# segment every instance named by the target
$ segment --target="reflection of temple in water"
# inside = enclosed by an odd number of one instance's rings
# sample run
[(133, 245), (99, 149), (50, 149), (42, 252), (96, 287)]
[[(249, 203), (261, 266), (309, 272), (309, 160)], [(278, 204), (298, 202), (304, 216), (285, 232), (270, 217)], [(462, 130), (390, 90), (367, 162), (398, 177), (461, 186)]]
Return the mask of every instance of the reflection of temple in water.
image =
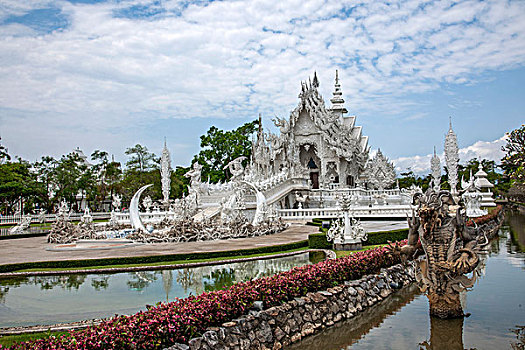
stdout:
[(308, 253), (285, 258), (248, 261), (230, 264), (226, 265), (204, 266), (196, 268), (189, 268), (177, 270), (176, 282), (181, 285), (186, 293), (190, 292), (192, 294), (197, 295), (203, 292), (214, 290), (233, 285), (235, 283), (241, 282), (272, 275), (280, 272), (289, 270), (296, 266), (308, 264)]

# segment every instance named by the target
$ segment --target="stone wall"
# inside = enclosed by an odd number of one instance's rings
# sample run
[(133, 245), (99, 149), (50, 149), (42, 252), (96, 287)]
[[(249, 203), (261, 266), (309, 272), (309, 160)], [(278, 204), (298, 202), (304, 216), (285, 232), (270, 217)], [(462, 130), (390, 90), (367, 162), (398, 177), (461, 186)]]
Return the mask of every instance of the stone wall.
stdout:
[(165, 350), (224, 349), (280, 349), (320, 330), (343, 320), (352, 318), (363, 310), (386, 298), (396, 290), (412, 283), (415, 279), (415, 267), (414, 262), (409, 262), (407, 266), (397, 265), (382, 270), (376, 275), (369, 275), (354, 281), (348, 281), (343, 285), (337, 286), (324, 291), (309, 294), (281, 305), (262, 310), (252, 309), (249, 314), (224, 324), (220, 327), (209, 328), (201, 337), (191, 339), (188, 344), (176, 344)]

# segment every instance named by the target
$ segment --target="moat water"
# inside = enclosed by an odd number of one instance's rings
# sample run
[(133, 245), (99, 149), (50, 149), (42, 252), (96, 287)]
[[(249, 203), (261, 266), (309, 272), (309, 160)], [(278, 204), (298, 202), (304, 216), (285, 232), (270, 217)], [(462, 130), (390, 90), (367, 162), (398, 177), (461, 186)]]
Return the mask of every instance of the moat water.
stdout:
[(289, 348), (294, 350), (385, 349), (424, 349), (428, 350), (499, 349), (525, 349), (525, 215), (516, 213), (508, 213), (506, 217), (506, 226), (502, 227), (499, 238), (491, 242), (490, 251), (484, 256), (479, 270), (481, 274), (473, 288), (463, 296), (464, 310), (471, 315), (463, 319), (443, 320), (428, 316), (429, 307), (427, 298), (421, 294), (416, 286), (406, 288), (354, 318), (327, 329), (315, 336), (309, 337)]
[(323, 252), (317, 253), (304, 253), (288, 257), (182, 269), (119, 273), (111, 274), (74, 274), (0, 279), (0, 327), (45, 325), (108, 317), (118, 314), (131, 314), (145, 309), (147, 304), (154, 305), (159, 302), (164, 302), (226, 287), (238, 282), (275, 274), (295, 267), (317, 262), (325, 258)]

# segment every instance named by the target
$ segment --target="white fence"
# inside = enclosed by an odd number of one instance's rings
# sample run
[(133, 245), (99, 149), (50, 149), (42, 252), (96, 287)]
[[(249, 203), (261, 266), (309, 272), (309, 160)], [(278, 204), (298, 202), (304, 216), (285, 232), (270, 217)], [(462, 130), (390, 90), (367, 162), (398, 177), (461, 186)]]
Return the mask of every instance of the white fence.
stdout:
[[(410, 205), (402, 205), (396, 206), (384, 205), (386, 206), (368, 207), (355, 207), (348, 209), (351, 216), (359, 218), (406, 218), (407, 215), (411, 215), (411, 211), (412, 209)], [(306, 220), (311, 220), (315, 218), (336, 218), (342, 215), (343, 213), (340, 208), (308, 208), (306, 209), (283, 209), (277, 210), (278, 216), (282, 219), (291, 221), (295, 220), (299, 221)]]
[[(47, 214), (42, 217), (38, 215), (31, 215), (32, 220), (31, 223), (52, 223), (56, 221), (56, 214)], [(14, 215), (10, 216), (0, 216), (0, 225), (15, 225), (21, 222), (22, 215)], [(108, 212), (92, 212), (90, 213), (94, 220), (105, 220), (109, 219), (111, 214)], [(83, 213), (71, 213), (70, 218), (71, 221), (79, 221), (83, 215)]]

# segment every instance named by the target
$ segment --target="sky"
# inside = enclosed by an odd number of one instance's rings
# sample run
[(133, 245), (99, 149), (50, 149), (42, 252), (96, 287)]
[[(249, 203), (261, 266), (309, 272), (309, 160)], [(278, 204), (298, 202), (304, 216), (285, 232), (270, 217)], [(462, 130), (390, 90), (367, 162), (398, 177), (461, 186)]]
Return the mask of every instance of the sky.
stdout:
[(0, 138), (11, 154), (33, 162), (45, 155), (59, 157), (79, 146), (87, 156), (97, 149), (113, 154), (116, 160), (126, 162), (125, 149), (139, 143), (160, 156), (165, 137), (175, 165), (188, 166), (200, 147), (200, 138), (212, 125), (231, 130), (262, 115), (265, 129), (275, 130), (270, 121), (274, 116), (287, 117), (297, 104), (301, 83), (317, 72), (324, 101), (329, 105), (337, 68), (349, 115), (356, 115), (373, 151), (379, 149), (395, 163), (398, 172), (410, 169), (422, 174), (429, 171), (430, 156), (434, 148), (440, 155), (451, 118), (463, 161), (475, 157), (499, 160), (505, 134), (525, 123), (525, 1), (487, 0), (483, 1), (400, 1), (290, 0), (286, 1), (86, 0), (0, 0)]

